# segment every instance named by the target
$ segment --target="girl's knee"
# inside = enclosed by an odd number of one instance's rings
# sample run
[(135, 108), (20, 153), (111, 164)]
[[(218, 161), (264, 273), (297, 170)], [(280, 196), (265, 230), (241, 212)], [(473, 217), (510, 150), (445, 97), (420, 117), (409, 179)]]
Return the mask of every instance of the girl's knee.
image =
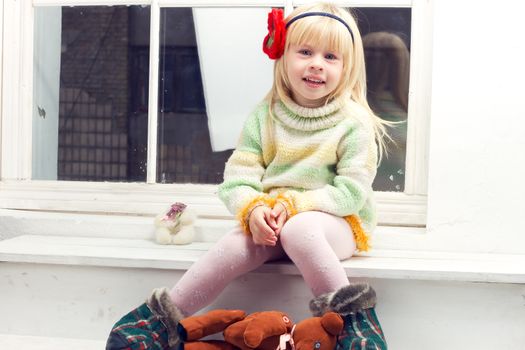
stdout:
[(215, 243), (214, 248), (224, 247), (232, 249), (233, 248), (243, 248), (249, 246), (251, 242), (251, 238), (239, 229), (234, 229), (226, 234), (222, 237)]
[(281, 245), (287, 253), (292, 249), (312, 249), (312, 247), (319, 247), (329, 245), (340, 259), (348, 258), (352, 255), (355, 249), (355, 242), (352, 231), (344, 219), (326, 213), (315, 211), (299, 213), (286, 222), (281, 231), (280, 237)]
[(284, 225), (282, 229), (281, 234), (287, 235), (287, 233), (293, 234), (293, 232), (303, 231), (308, 228), (322, 227), (322, 224), (321, 224), (323, 216), (330, 215), (325, 213), (314, 211), (309, 211), (303, 212), (297, 214), (288, 220)]
[(303, 212), (296, 215), (289, 219), (284, 225), (281, 231), (280, 236), (281, 243), (285, 246), (294, 242), (302, 241), (312, 235), (318, 234), (322, 234), (322, 227), (319, 220), (318, 215), (323, 213), (310, 211), (312, 212)]

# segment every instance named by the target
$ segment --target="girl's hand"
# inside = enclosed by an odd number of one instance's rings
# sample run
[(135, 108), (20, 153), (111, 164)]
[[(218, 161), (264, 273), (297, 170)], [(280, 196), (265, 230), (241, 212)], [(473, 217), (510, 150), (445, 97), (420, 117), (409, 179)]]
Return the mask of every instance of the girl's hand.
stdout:
[(271, 212), (271, 216), (273, 220), (274, 225), (271, 227), (273, 228), (276, 235), (279, 235), (284, 224), (287, 221), (288, 217), (287, 211), (285, 207), (281, 202), (277, 202), (273, 208)]
[(277, 237), (274, 230), (275, 224), (274, 220), (271, 215), (272, 209), (266, 206), (259, 206), (254, 209), (251, 213), (249, 219), (249, 226), (252, 236), (254, 243), (260, 245), (275, 246), (277, 241)]

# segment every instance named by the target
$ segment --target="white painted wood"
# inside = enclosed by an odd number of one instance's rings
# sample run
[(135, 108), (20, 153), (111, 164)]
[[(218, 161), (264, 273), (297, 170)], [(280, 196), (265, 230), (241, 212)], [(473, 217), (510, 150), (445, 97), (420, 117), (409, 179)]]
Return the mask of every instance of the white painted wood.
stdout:
[[(34, 235), (45, 235), (113, 238), (126, 239), (150, 239), (153, 235), (153, 215), (148, 216), (140, 215), (105, 215), (97, 214), (15, 210), (0, 209), (0, 240), (25, 234)], [(379, 226), (372, 237), (373, 248), (382, 249), (391, 249), (400, 245), (400, 242), (411, 242), (414, 244), (404, 249), (422, 250), (421, 243), (427, 236), (424, 228), (412, 227)], [(199, 217), (195, 224), (196, 235), (195, 240), (205, 242), (213, 242), (230, 230), (237, 224), (234, 218), (209, 218)], [(446, 249), (450, 251), (455, 249)]]
[(157, 0), (153, 0), (151, 5), (150, 24), (150, 40), (149, 85), (148, 108), (148, 114), (147, 171), (147, 183), (151, 184), (156, 182), (157, 170), (157, 143), (158, 137), (157, 133), (158, 127), (158, 98), (159, 94), (158, 90), (159, 82), (159, 58), (160, 52), (159, 48), (160, 42), (160, 10)]
[[(0, 242), (0, 261), (40, 264), (57, 264), (107, 267), (186, 270), (212, 246), (213, 242), (195, 242), (189, 245), (177, 246), (158, 245), (151, 240), (46, 236), (24, 235)], [(525, 283), (525, 255), (471, 254), (417, 252), (374, 250), (370, 253), (357, 256), (342, 262), (348, 276), (376, 278), (482, 282), (515, 283)], [(295, 266), (288, 261), (265, 264), (256, 271), (263, 272), (295, 275), (299, 273)]]
[(33, 6), (95, 6), (99, 6), (128, 5), (150, 5), (152, 2), (152, 0), (32, 0)]
[[(20, 117), (22, 108), (21, 103), (21, 98), (23, 87), (22, 76), (21, 72), (23, 65), (23, 60), (21, 60), (23, 49), (23, 31), (24, 31), (22, 15), (25, 1), (7, 0), (3, 2), (4, 21), (3, 40), (3, 54), (2, 107), (2, 127), (0, 140), (1, 144), (1, 165), (3, 179), (16, 179), (23, 178), (25, 162), (29, 159), (30, 152), (26, 147), (25, 141), (27, 137), (24, 118)], [(25, 118), (30, 118), (30, 116), (25, 116)]]
[[(113, 323), (126, 313), (143, 302), (153, 288), (172, 285), (181, 277), (182, 271), (146, 269), (108, 268), (77, 266), (3, 263), (0, 278), (0, 308), (5, 315), (11, 315), (0, 320), (0, 333), (55, 337), (68, 337), (89, 339), (101, 341), (105, 340)], [(378, 298), (377, 313), (391, 349), (415, 350), (470, 349), (482, 350), (497, 349), (520, 349), (525, 342), (523, 327), (525, 316), (523, 305), (525, 286), (517, 284), (471, 283), (462, 282), (368, 279), (377, 292)], [(309, 317), (308, 303), (312, 296), (300, 276), (262, 273), (250, 273), (233, 281), (209, 308), (239, 308), (250, 312), (279, 309), (289, 313), (295, 322)]]
[[(0, 185), (0, 208), (13, 208), (32, 210), (92, 212), (101, 213), (119, 213), (141, 215), (156, 215), (172, 202), (181, 201), (193, 207), (199, 216), (217, 218), (233, 218), (218, 198), (216, 193), (217, 187), (213, 185), (167, 184), (118, 183), (31, 181), (2, 181)], [(376, 195), (379, 213), (379, 223), (387, 225), (410, 225), (423, 226), (426, 221), (426, 196), (409, 196), (402, 193), (392, 192), (381, 192)]]
[(284, 5), (284, 0), (240, 0), (231, 0), (227, 1), (219, 0), (159, 0), (159, 5), (162, 7), (266, 7), (270, 6), (275, 7), (280, 7)]
[(27, 179), (31, 178), (32, 170), (32, 151), (33, 135), (32, 110), (36, 107), (33, 102), (33, 91), (34, 51), (34, 10), (29, 1), (22, 1), (21, 10), (21, 36), (20, 38), (22, 43), (20, 51), (21, 55), (19, 58), (21, 64), (20, 69), (20, 75), (21, 83), (19, 92), (20, 104), (19, 115), (17, 116), (21, 121), (19, 130), (21, 139), (17, 140), (20, 144), (20, 153), (16, 155), (19, 159), (18, 179)]
[[(340, 6), (355, 7), (411, 7), (413, 2), (419, 0), (333, 0), (329, 2), (336, 4)], [(317, 0), (293, 0), (294, 6), (299, 6), (305, 4), (317, 2)]]
[(284, 12), (284, 16), (287, 17), (293, 10), (294, 9), (293, 4), (293, 0), (287, 0), (285, 1)]
[[(22, 234), (39, 235), (68, 236), (131, 239), (152, 239), (154, 232), (154, 216), (114, 215), (84, 214), (76, 214), (56, 212), (25, 211), (0, 209), (0, 240), (14, 237)], [(237, 224), (234, 220), (208, 219), (200, 218), (194, 223), (195, 235), (195, 241), (208, 242), (213, 242), (230, 230)]]
[[(0, 69), (0, 137), (1, 139), (2, 135), (1, 131), (2, 129), (3, 111), (2, 101), (3, 77), (3, 35), (0, 34), (0, 54)], [(0, 30), (4, 33), (4, 26), (3, 28), (4, 23), (3, 19), (4, 15), (4, 4), (3, 0), (0, 4)], [(3, 162), (1, 161), (2, 155), (1, 148), (2, 144), (0, 139), (0, 179), (2, 178), (2, 168)]]
[(105, 348), (105, 342), (101, 340), (100, 341), (83, 339), (60, 338), (27, 336), (3, 334), (0, 334), (0, 342), (5, 349), (43, 350), (69, 350), (73, 349), (78, 350), (99, 350)]
[(426, 195), (428, 188), (428, 152), (430, 132), (430, 115), (432, 64), (432, 55), (433, 43), (432, 39), (433, 27), (432, 1), (424, 0), (414, 0), (412, 9), (410, 71), (409, 98), (407, 133), (407, 146), (405, 166), (405, 186), (404, 193)]

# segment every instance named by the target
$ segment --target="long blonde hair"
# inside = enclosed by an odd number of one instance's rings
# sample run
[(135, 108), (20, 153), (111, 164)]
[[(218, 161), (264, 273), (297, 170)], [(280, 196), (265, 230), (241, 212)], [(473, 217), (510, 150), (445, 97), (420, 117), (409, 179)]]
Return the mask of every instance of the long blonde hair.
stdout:
[[(392, 124), (375, 115), (368, 105), (366, 94), (366, 81), (365, 58), (361, 36), (355, 20), (350, 12), (329, 3), (318, 3), (298, 7), (286, 18), (285, 22), (304, 12), (324, 12), (333, 14), (344, 20), (352, 31), (354, 40), (352, 43), (352, 37), (345, 26), (338, 21), (328, 17), (318, 16), (307, 16), (296, 21), (288, 27), (286, 37), (285, 52), (293, 45), (300, 45), (307, 44), (317, 47), (326, 48), (331, 51), (343, 53), (343, 66), (342, 77), (337, 87), (326, 99), (326, 103), (337, 97), (348, 97), (353, 103), (348, 104), (351, 110), (358, 116), (366, 114), (372, 126), (379, 149), (379, 161), (385, 149), (385, 137), (389, 139), (385, 126)], [(270, 108), (270, 114), (273, 119), (272, 106), (276, 101), (281, 100), (285, 103), (292, 100), (291, 86), (286, 73), (286, 63), (285, 54), (281, 58), (277, 59), (274, 66), (274, 78), (272, 88), (267, 96)]]

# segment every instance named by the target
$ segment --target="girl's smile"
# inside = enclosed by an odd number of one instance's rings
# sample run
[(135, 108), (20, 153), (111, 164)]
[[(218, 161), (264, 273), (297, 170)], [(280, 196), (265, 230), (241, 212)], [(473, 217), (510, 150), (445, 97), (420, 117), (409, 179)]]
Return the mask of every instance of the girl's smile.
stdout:
[(327, 96), (335, 90), (339, 84), (342, 75), (343, 65), (341, 54), (337, 52), (330, 51), (315, 48), (309, 45), (291, 45), (285, 54), (286, 66), (286, 72), (291, 86), (292, 96), (295, 102), (304, 107), (318, 107), (324, 104)]

